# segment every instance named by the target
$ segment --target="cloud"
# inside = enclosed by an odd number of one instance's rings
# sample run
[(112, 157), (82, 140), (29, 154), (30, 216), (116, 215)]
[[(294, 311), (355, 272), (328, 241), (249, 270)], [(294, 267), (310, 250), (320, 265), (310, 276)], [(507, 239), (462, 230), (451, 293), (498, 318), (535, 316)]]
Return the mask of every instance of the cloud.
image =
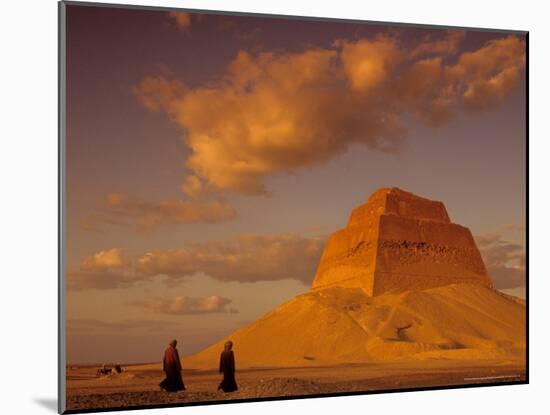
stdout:
[(444, 74), (445, 70), (442, 57), (436, 56), (437, 57), (426, 58), (413, 63), (409, 68), (398, 76), (396, 78), (392, 84), (390, 94), (401, 103), (399, 104), (410, 113), (414, 114), (421, 122), (430, 127), (438, 127), (443, 125), (449, 121), (452, 117), (452, 109), (456, 104), (456, 98), (453, 86), (447, 83)]
[(184, 191), (191, 193), (206, 186), (212, 189), (257, 195), (269, 193), (265, 183), (266, 177), (324, 163), (347, 150), (354, 143), (366, 145), (372, 150), (396, 154), (402, 150), (406, 134), (403, 119), (406, 114), (411, 114), (428, 127), (438, 127), (449, 121), (458, 109), (481, 110), (496, 106), (518, 86), (525, 63), (525, 43), (520, 37), (510, 36), (493, 40), (475, 50), (459, 53), (459, 46), (464, 32), (450, 31), (441, 39), (427, 38), (409, 48), (404, 48), (397, 37), (382, 36), (353, 40), (337, 39), (330, 48), (314, 48), (292, 53), (280, 52), (264, 52), (253, 54), (241, 50), (229, 64), (224, 75), (204, 85), (185, 89), (182, 82), (161, 77), (146, 77), (135, 89), (136, 95), (148, 110), (165, 112), (183, 129), (185, 145), (192, 151), (184, 164), (190, 176), (183, 185)]
[(124, 256), (121, 249), (117, 248), (107, 250), (103, 250), (89, 256), (82, 261), (78, 270), (67, 273), (67, 285), (70, 290), (99, 289), (104, 289), (123, 288), (128, 287), (143, 279), (142, 277), (136, 276), (133, 270), (131, 261)]
[(178, 28), (182, 30), (188, 30), (191, 25), (192, 21), (192, 16), (190, 13), (182, 12), (169, 12), (168, 14), (169, 18), (173, 19), (175, 22)]
[(169, 81), (162, 77), (147, 77), (142, 79), (138, 85), (133, 88), (133, 92), (136, 97), (142, 104), (147, 109), (152, 112), (159, 112), (162, 110), (168, 110), (172, 102), (180, 97), (185, 91), (185, 87), (183, 83), (177, 80), (173, 80)]
[(475, 238), (488, 271), (497, 289), (511, 289), (519, 287), (524, 287), (526, 282), (526, 262), (525, 247), (520, 244), (507, 241), (501, 233), (495, 232), (475, 236)]
[(85, 219), (82, 224), (83, 228), (87, 230), (99, 230), (104, 225), (132, 226), (141, 231), (148, 231), (160, 225), (206, 223), (221, 223), (236, 218), (237, 214), (234, 208), (219, 200), (202, 201), (192, 200), (179, 200), (175, 199), (163, 200), (157, 203), (153, 203), (122, 193), (109, 193), (106, 197), (104, 204), (99, 211)]
[(172, 282), (176, 282), (198, 273), (203, 273), (215, 279), (222, 281), (252, 282), (261, 281), (274, 281), (286, 279), (298, 280), (306, 285), (310, 284), (315, 273), (325, 242), (323, 238), (308, 238), (293, 234), (282, 235), (243, 235), (234, 239), (193, 245), (186, 248), (171, 250), (157, 250), (149, 252), (139, 257), (136, 261), (137, 272), (145, 276), (152, 277), (162, 275)]
[(238, 311), (234, 308), (227, 308), (232, 301), (231, 299), (215, 295), (207, 297), (199, 298), (180, 296), (170, 299), (154, 299), (130, 302), (130, 304), (144, 309), (148, 311), (165, 314), (185, 315), (190, 314), (194, 315), (199, 314), (226, 313), (237, 313)]
[(103, 250), (85, 259), (81, 266), (81, 269), (87, 271), (105, 271), (111, 269), (122, 269), (126, 267), (130, 262), (123, 256), (121, 249), (118, 248), (114, 248), (109, 250)]
[(460, 44), (467, 34), (464, 30), (447, 30), (444, 37), (441, 39), (435, 39), (431, 36), (427, 35), (420, 44), (419, 44), (411, 51), (409, 55), (412, 59), (420, 57), (424, 57), (432, 55), (453, 55), (458, 52)]
[(338, 59), (336, 50), (311, 50), (296, 54), (282, 54), (262, 53), (255, 57), (242, 50), (231, 63), (227, 75), (219, 84), (189, 90), (179, 98), (172, 101), (167, 110), (171, 117), (186, 130), (185, 143), (193, 151), (185, 165), (196, 177), (218, 189), (232, 190), (246, 194), (261, 194), (267, 192), (263, 180), (269, 174), (287, 171), (324, 162), (344, 151), (352, 142), (362, 142), (372, 148), (394, 153), (399, 151), (404, 130), (394, 116), (383, 108), (372, 105), (356, 95), (348, 94), (342, 86), (341, 69), (334, 66)]
[(130, 320), (108, 321), (93, 319), (73, 319), (67, 321), (67, 330), (70, 332), (95, 333), (100, 332), (113, 332), (118, 333), (122, 331), (126, 332), (131, 330), (148, 331), (160, 331), (166, 328), (175, 329), (181, 324), (178, 322), (170, 321), (148, 320)]
[(394, 39), (382, 37), (372, 41), (367, 39), (363, 39), (355, 42), (344, 41), (340, 41), (335, 44), (341, 48), (340, 57), (346, 78), (350, 84), (351, 90), (363, 93), (371, 91), (379, 87), (386, 82), (396, 67), (403, 60), (403, 53), (399, 48)]
[(104, 289), (127, 288), (140, 281), (140, 279), (136, 279), (132, 274), (119, 270), (92, 271), (78, 270), (67, 273), (67, 285), (68, 289), (73, 290), (100, 289)]
[(457, 85), (457, 89), (461, 88), (459, 95), (467, 109), (485, 109), (500, 103), (517, 85), (525, 65), (525, 43), (515, 36), (489, 41), (485, 46), (475, 51), (462, 53), (459, 57), (457, 64), (446, 69), (446, 75), (449, 81)]
[[(127, 288), (139, 283), (159, 279), (170, 285), (175, 285), (194, 275), (201, 273), (219, 281), (232, 282), (240, 282), (275, 281), (287, 279), (297, 280), (306, 285), (310, 284), (315, 273), (326, 240), (321, 237), (306, 237), (295, 234), (267, 235), (252, 235), (248, 234), (221, 241), (213, 241), (170, 250), (155, 250), (142, 254), (131, 260), (127, 259), (119, 249), (104, 250), (85, 258), (81, 263), (79, 269), (68, 273), (68, 288), (74, 290)], [(187, 301), (186, 307), (194, 300), (181, 297), (179, 301)]]
[(182, 192), (187, 194), (192, 197), (198, 197), (205, 194), (206, 190), (204, 185), (198, 177), (193, 175), (188, 175), (185, 179), (181, 187)]
[[(518, 86), (525, 63), (525, 43), (514, 35), (503, 38), (491, 41), (477, 51), (460, 53), (455, 64), (446, 64), (444, 55), (434, 55), (415, 61), (405, 70), (396, 77), (390, 89), (390, 94), (402, 104), (402, 108), (415, 115), (421, 122), (430, 127), (438, 127), (448, 122), (452, 117), (453, 111), (460, 107), (470, 111), (488, 109), (497, 106)], [(426, 51), (429, 47), (424, 44)]]

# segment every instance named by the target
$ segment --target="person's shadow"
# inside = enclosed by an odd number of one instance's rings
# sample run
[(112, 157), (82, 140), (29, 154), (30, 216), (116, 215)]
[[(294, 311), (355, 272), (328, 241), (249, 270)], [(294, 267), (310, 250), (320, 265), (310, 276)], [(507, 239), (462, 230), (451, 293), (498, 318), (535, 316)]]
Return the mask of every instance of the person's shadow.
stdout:
[(36, 398), (35, 397), (34, 402), (47, 409), (56, 413), (57, 413), (57, 399), (55, 398)]

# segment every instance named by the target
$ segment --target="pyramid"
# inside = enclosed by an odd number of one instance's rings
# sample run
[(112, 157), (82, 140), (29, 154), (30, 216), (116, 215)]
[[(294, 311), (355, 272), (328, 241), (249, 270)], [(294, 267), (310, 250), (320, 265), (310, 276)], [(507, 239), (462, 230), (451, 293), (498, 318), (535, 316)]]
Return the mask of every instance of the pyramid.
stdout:
[(313, 290), (334, 287), (361, 288), (366, 294), (372, 296), (384, 293), (436, 287), (457, 283), (473, 283), (491, 287), (491, 281), (471, 233), (468, 228), (452, 223), (443, 203), (423, 198), (397, 188), (383, 188), (371, 195), (366, 202), (353, 210), (346, 227), (332, 234), (327, 243), (312, 285)]
[(362, 205), (353, 210), (346, 228), (335, 232), (328, 240), (310, 290), (273, 309), (260, 318), (194, 355), (183, 357), (183, 367), (209, 369), (215, 368), (226, 340), (234, 342), (238, 367), (297, 367), (378, 361), (387, 362), (403, 360), (446, 359), (459, 361), (509, 361), (524, 365), (526, 352), (526, 309), (524, 301), (501, 293), (494, 289), (470, 231), (465, 227), (452, 223), (443, 203), (426, 199), (396, 188), (378, 190)]

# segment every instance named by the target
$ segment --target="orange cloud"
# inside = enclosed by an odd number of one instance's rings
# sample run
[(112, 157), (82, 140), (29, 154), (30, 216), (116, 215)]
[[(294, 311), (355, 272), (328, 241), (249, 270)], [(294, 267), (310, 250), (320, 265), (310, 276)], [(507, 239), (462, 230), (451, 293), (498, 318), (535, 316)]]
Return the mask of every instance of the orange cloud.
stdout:
[(143, 279), (133, 273), (132, 265), (129, 259), (124, 256), (121, 249), (117, 248), (107, 250), (103, 250), (84, 259), (81, 264), (79, 270), (67, 273), (67, 285), (70, 290), (80, 290), (93, 288), (102, 289), (122, 288), (130, 286)]
[(181, 30), (186, 30), (190, 27), (192, 19), (190, 13), (182, 12), (170, 12), (169, 11), (168, 16), (174, 20), (178, 28), (183, 29)]
[(428, 126), (435, 127), (442, 125), (452, 118), (453, 109), (461, 106), (468, 110), (477, 110), (490, 108), (499, 104), (518, 86), (525, 63), (525, 43), (516, 36), (509, 36), (505, 38), (494, 40), (477, 50), (460, 54), (455, 64), (445, 64), (442, 56), (436, 56), (415, 61), (396, 77), (390, 88), (390, 94), (408, 111), (413, 113)]
[(190, 245), (182, 248), (165, 250), (155, 250), (143, 254), (132, 260), (127, 259), (119, 248), (101, 251), (84, 259), (77, 271), (68, 272), (68, 287), (73, 290), (126, 288), (139, 283), (159, 278), (169, 285), (175, 285), (194, 275), (201, 273), (220, 281), (251, 282), (290, 279), (300, 281), (309, 286), (314, 275), (326, 240), (321, 237), (306, 237), (295, 234), (265, 235), (255, 235), (245, 234), (231, 239)]
[(426, 39), (405, 51), (397, 38), (383, 37), (353, 41), (339, 39), (329, 48), (317, 48), (295, 53), (258, 53), (239, 52), (220, 79), (195, 88), (185, 89), (180, 82), (161, 78), (146, 78), (136, 88), (136, 94), (148, 109), (164, 111), (185, 130), (184, 142), (192, 152), (184, 164), (191, 174), (182, 187), (189, 195), (206, 186), (212, 190), (231, 191), (247, 194), (266, 194), (265, 180), (267, 176), (324, 163), (347, 149), (353, 143), (365, 144), (373, 150), (396, 153), (401, 150), (406, 133), (402, 120), (404, 114), (410, 113), (427, 126), (436, 127), (448, 121), (457, 109), (486, 109), (497, 105), (518, 86), (525, 63), (525, 42), (517, 36), (510, 36), (492, 41), (474, 51), (458, 54), (459, 44), (464, 35), (462, 31), (452, 31), (440, 40)]
[(196, 176), (192, 175), (188, 175), (185, 179), (181, 187), (182, 192), (187, 194), (192, 197), (198, 197), (205, 194), (206, 190), (202, 181)]
[(123, 193), (109, 193), (106, 198), (105, 204), (100, 211), (89, 217), (82, 224), (86, 230), (97, 230), (106, 225), (132, 226), (141, 231), (148, 231), (160, 225), (172, 224), (217, 223), (230, 220), (236, 218), (236, 211), (230, 206), (220, 200), (206, 201), (164, 200), (157, 203), (151, 203)]
[(428, 56), (429, 55), (441, 55), (439, 56), (453, 55), (458, 52), (460, 44), (467, 34), (464, 30), (448, 30), (443, 38), (438, 40), (434, 40), (430, 36), (426, 36), (424, 40), (411, 51), (409, 55), (411, 59)]
[(397, 119), (383, 108), (371, 105), (357, 96), (342, 89), (341, 81), (343, 75), (341, 68), (335, 67), (337, 52), (332, 50), (312, 50), (301, 53), (280, 55), (267, 53), (254, 56), (242, 51), (230, 65), (227, 77), (217, 85), (193, 89), (173, 101), (168, 112), (186, 131), (185, 143), (193, 152), (186, 162), (187, 168), (214, 188), (232, 190), (247, 194), (267, 193), (263, 180), (265, 176), (323, 162), (346, 150), (351, 143), (359, 142), (381, 151), (398, 152), (404, 131)]
[(251, 282), (290, 279), (298, 280), (309, 286), (313, 277), (324, 246), (324, 239), (318, 238), (308, 238), (293, 234), (284, 235), (243, 235), (234, 239), (195, 245), (185, 248), (170, 250), (157, 250), (146, 253), (136, 260), (136, 271), (145, 276), (152, 277), (161, 275), (167, 277), (168, 281), (176, 282), (198, 273), (203, 273), (217, 280), (225, 281)]
[(197, 298), (183, 296), (179, 296), (172, 299), (155, 299), (131, 302), (131, 305), (137, 306), (146, 310), (164, 314), (186, 315), (222, 313), (237, 313), (238, 311), (234, 308), (227, 308), (232, 301), (231, 299), (215, 295), (207, 297)]
[(410, 65), (407, 70), (398, 75), (393, 82), (390, 88), (389, 94), (397, 101), (401, 107), (412, 113), (425, 124), (431, 127), (437, 127), (443, 125), (451, 119), (452, 115), (452, 109), (456, 104), (456, 98), (452, 86), (445, 82), (444, 73), (445, 70), (441, 56), (419, 60)]
[(355, 42), (341, 41), (336, 43), (341, 49), (340, 56), (346, 77), (350, 84), (352, 90), (360, 92), (367, 92), (379, 87), (387, 81), (390, 75), (403, 58), (403, 53), (393, 39), (389, 38), (379, 38), (373, 41), (364, 39)]
[(177, 80), (169, 81), (162, 77), (146, 77), (135, 87), (133, 89), (134, 94), (147, 109), (152, 112), (158, 112), (162, 110), (169, 111), (172, 103), (184, 94), (185, 90), (185, 87), (183, 83)]
[(515, 36), (508, 37), (491, 41), (483, 47), (473, 52), (466, 52), (461, 55), (456, 65), (447, 68), (447, 75), (451, 81), (461, 86), (463, 90), (461, 97), (466, 108), (471, 109), (481, 109), (493, 106), (501, 102), (518, 84), (525, 66), (525, 42)]
[(117, 248), (108, 250), (103, 250), (85, 259), (81, 266), (81, 269), (87, 271), (104, 271), (110, 269), (119, 269), (124, 268), (130, 263), (123, 255), (121, 249)]

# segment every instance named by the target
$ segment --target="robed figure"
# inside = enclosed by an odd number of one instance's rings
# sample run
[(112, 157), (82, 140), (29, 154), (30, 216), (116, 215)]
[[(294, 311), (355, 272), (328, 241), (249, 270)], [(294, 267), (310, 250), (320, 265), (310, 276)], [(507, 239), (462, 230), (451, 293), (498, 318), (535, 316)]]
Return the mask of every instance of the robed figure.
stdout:
[(238, 388), (235, 377), (235, 362), (234, 353), (232, 349), (233, 344), (231, 341), (227, 341), (224, 346), (224, 351), (221, 353), (220, 358), (219, 372), (223, 374), (223, 379), (219, 385), (217, 390), (221, 389), (225, 392), (232, 392), (238, 390)]
[(173, 392), (181, 390), (185, 390), (185, 385), (184, 385), (181, 373), (182, 368), (178, 352), (176, 348), (177, 341), (173, 340), (165, 351), (163, 361), (163, 369), (167, 377), (159, 384), (161, 388), (167, 391)]

